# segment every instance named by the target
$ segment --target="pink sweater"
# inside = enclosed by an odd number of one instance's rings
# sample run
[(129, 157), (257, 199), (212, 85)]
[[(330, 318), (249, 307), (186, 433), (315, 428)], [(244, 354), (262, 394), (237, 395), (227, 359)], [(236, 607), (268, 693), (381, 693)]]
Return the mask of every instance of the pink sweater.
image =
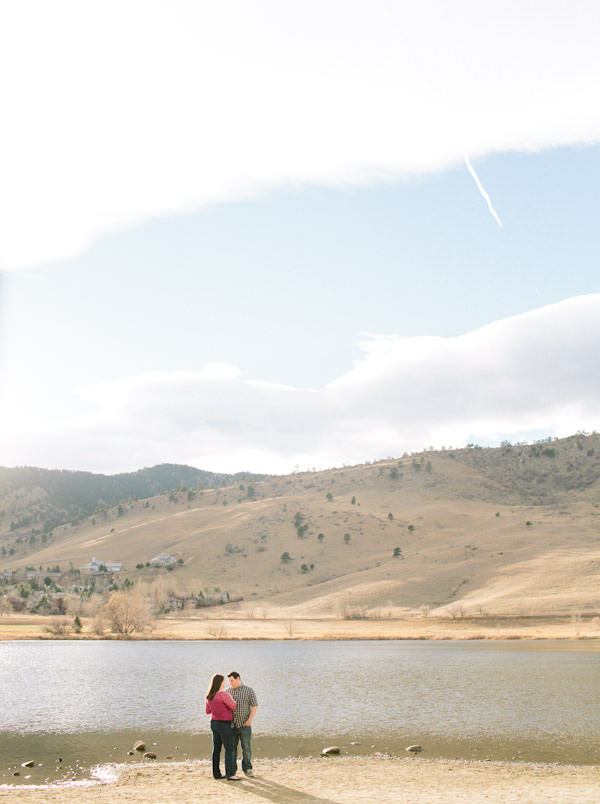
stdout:
[(206, 714), (211, 714), (213, 720), (231, 721), (233, 716), (233, 711), (237, 710), (237, 704), (229, 694), (223, 690), (216, 693), (212, 700), (206, 700)]

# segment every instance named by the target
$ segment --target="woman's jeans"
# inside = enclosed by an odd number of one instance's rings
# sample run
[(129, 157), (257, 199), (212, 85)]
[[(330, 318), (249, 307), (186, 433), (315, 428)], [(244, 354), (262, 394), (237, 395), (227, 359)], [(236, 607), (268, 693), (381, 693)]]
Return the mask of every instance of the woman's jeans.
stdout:
[(237, 766), (231, 721), (222, 721), (213, 719), (211, 722), (211, 728), (213, 740), (212, 767), (214, 778), (220, 778), (222, 775), (220, 771), (220, 763), (221, 747), (223, 746), (225, 750), (225, 774), (228, 778), (235, 775)]

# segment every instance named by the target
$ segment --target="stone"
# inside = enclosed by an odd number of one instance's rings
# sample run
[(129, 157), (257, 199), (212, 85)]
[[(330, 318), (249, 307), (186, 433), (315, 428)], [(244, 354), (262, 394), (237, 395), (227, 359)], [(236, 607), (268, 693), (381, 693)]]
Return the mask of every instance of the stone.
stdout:
[(146, 759), (156, 759), (157, 757), (155, 753), (150, 751), (148, 751), (143, 754), (143, 758)]
[(322, 749), (321, 754), (322, 756), (339, 755), (341, 752), (339, 747), (337, 746), (332, 746)]
[(21, 764), (21, 767), (26, 768), (30, 768), (34, 767), (35, 763), (33, 760), (29, 760), (31, 761), (27, 761)]
[(406, 751), (414, 754), (419, 753), (422, 751), (422, 746), (418, 745), (411, 745), (405, 748)]
[(142, 752), (146, 750), (146, 745), (144, 741), (138, 740), (134, 745), (134, 750)]

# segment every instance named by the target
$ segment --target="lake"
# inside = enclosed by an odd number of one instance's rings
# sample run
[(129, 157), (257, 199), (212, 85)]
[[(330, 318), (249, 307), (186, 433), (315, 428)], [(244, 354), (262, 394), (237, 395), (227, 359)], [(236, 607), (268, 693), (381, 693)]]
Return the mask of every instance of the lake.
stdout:
[[(204, 698), (212, 673), (237, 670), (258, 695), (260, 709), (254, 723), (255, 756), (315, 755), (327, 744), (338, 743), (345, 753), (389, 753), (405, 755), (406, 745), (419, 743), (425, 756), (596, 764), (600, 762), (600, 647), (597, 642), (449, 641), (359, 641), (311, 642), (289, 641), (179, 641), (20, 641), (0, 643), (0, 781), (37, 781), (78, 777), (94, 763), (132, 761), (127, 752), (140, 737), (163, 759), (206, 759), (210, 751), (209, 723), (204, 711)], [(13, 780), (10, 771), (29, 758), (41, 765)]]

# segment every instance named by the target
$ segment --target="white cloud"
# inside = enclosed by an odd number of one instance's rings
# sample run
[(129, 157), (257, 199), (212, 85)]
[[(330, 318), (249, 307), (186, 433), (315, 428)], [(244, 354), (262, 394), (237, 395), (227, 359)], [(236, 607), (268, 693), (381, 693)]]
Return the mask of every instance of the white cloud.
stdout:
[(79, 413), (54, 423), (51, 430), (30, 414), (21, 421), (2, 415), (4, 462), (111, 471), (129, 470), (164, 461), (187, 463), (210, 470), (285, 472), (300, 468), (324, 467), (399, 455), (430, 446), (461, 446), (471, 441), (488, 444), (508, 438), (519, 441), (526, 432), (565, 436), (580, 430), (595, 430), (600, 423), (600, 380), (596, 369), (600, 343), (600, 298), (600, 294), (573, 299), (497, 322), (457, 338), (400, 338), (393, 336), (367, 336), (354, 369), (317, 392), (246, 380), (230, 371), (218, 376), (207, 376), (206, 372), (158, 372), (88, 387), (80, 392)]
[(0, 170), (1, 267), (14, 268), (80, 252), (98, 235), (147, 219), (289, 185), (308, 184), (339, 186), (366, 183), (439, 170), (461, 162), (466, 148), (474, 160), (489, 152), (536, 149), (600, 140), (599, 50), (600, 5), (583, 0), (488, 3), (480, 0), (404, 2), (342, 0), (283, 3), (278, 0), (172, 0), (168, 4), (151, 0), (53, 0), (6, 0), (0, 10), (0, 106), (3, 116)]

